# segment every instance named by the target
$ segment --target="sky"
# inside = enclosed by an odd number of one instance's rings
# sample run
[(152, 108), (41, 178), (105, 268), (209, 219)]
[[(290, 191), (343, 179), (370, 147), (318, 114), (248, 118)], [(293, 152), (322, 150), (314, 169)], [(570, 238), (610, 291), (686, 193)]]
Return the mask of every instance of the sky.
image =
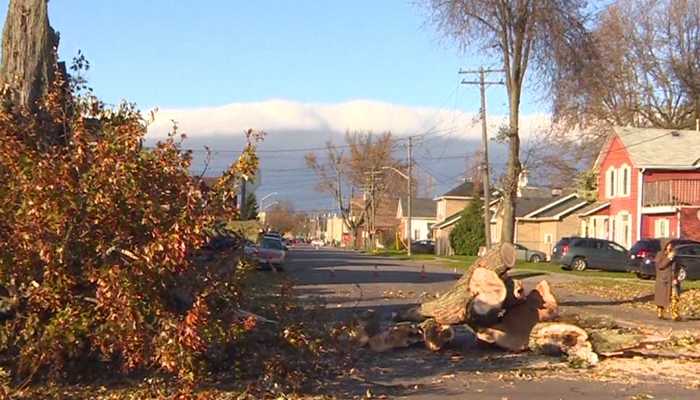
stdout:
[[(304, 149), (316, 148), (347, 130), (392, 131), (399, 136), (424, 135), (439, 137), (442, 148), (429, 148), (434, 167), (424, 168), (426, 175), (431, 169), (447, 168), (440, 159), (469, 153), (472, 149), (452, 147), (457, 141), (478, 138), (481, 131), (474, 118), (479, 109), (478, 86), (460, 84), (459, 70), (498, 65), (496, 60), (458, 53), (453, 43), (441, 40), (422, 12), (408, 0), (364, 0), (342, 1), (308, 0), (205, 1), (127, 0), (114, 1), (56, 0), (49, 1), (49, 21), (61, 35), (59, 58), (70, 61), (80, 50), (92, 64), (87, 77), (98, 96), (111, 105), (125, 99), (137, 103), (143, 111), (158, 108), (156, 121), (149, 129), (149, 139), (156, 140), (167, 132), (173, 119), (193, 139), (191, 146), (201, 150), (205, 144), (218, 151), (218, 164), (227, 164), (241, 146), (241, 132), (252, 127), (272, 134), (260, 147), (279, 163), (279, 154), (306, 175), (303, 186), (305, 191), (314, 191), (313, 179), (301, 164)], [(496, 85), (488, 88), (489, 133), (493, 134), (507, 113), (505, 87)], [(546, 107), (527, 93), (523, 101), (524, 125), (539, 126), (546, 117)], [(272, 191), (274, 180), (262, 179), (261, 190)], [(459, 183), (458, 177), (442, 181), (445, 190)], [(310, 198), (298, 208), (314, 207), (316, 197)], [(0, 0), (0, 8), (6, 11), (8, 0)]]

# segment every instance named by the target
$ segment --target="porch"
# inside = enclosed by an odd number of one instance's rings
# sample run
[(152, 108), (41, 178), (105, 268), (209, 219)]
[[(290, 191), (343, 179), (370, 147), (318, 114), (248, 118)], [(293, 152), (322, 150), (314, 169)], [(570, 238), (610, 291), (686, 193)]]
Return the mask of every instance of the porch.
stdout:
[(687, 206), (700, 205), (700, 179), (668, 179), (657, 181), (644, 183), (643, 190), (642, 207), (648, 207), (681, 206)]

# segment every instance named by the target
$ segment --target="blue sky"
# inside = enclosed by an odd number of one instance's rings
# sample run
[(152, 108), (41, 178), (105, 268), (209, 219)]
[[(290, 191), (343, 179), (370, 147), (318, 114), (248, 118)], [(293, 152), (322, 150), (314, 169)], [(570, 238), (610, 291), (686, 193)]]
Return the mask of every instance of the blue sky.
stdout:
[[(460, 67), (473, 68), (489, 61), (457, 55), (454, 47), (439, 44), (432, 27), (424, 25), (424, 15), (407, 0), (364, 0), (342, 1), (307, 0), (207, 1), (126, 0), (114, 1), (54, 0), (49, 3), (51, 24), (61, 33), (60, 53), (63, 59), (70, 59), (81, 49), (93, 65), (89, 77), (92, 85), (107, 102), (115, 103), (123, 98), (135, 101), (144, 108), (184, 108), (217, 106), (235, 102), (247, 102), (282, 99), (307, 103), (334, 103), (358, 99), (368, 99), (412, 106), (439, 107), (448, 99), (462, 77), (456, 74)], [(493, 112), (502, 112), (504, 87), (494, 87)], [(6, 11), (7, 0), (1, 0), (0, 5)]]

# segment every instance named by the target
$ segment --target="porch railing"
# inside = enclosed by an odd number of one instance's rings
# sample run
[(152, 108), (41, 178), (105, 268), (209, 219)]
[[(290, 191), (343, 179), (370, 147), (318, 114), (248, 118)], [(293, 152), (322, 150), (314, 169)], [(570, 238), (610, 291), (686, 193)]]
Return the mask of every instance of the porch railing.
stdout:
[(644, 184), (643, 198), (642, 201), (644, 207), (685, 205), (700, 205), (700, 179), (670, 179), (653, 182), (648, 182)]

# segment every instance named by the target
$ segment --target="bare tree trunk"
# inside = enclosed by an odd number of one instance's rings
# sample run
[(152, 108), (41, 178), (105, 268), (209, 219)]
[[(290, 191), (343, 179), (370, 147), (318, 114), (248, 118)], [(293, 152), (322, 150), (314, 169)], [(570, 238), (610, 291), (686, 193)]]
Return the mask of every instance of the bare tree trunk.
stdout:
[(520, 150), (519, 123), (520, 87), (516, 87), (518, 83), (512, 83), (508, 89), (510, 106), (510, 117), (508, 137), (509, 143), (509, 154), (504, 192), (503, 205), (503, 217), (501, 235), (501, 242), (515, 243), (515, 204), (517, 200), (518, 180), (521, 170), (521, 166), (519, 154)]
[(16, 106), (25, 107), (33, 111), (37, 111), (37, 101), (47, 94), (53, 83), (57, 61), (56, 55), (59, 41), (59, 37), (49, 24), (47, 0), (10, 0), (5, 24), (2, 37), (2, 57), (0, 69), (0, 83), (11, 86), (13, 90), (10, 97)]

